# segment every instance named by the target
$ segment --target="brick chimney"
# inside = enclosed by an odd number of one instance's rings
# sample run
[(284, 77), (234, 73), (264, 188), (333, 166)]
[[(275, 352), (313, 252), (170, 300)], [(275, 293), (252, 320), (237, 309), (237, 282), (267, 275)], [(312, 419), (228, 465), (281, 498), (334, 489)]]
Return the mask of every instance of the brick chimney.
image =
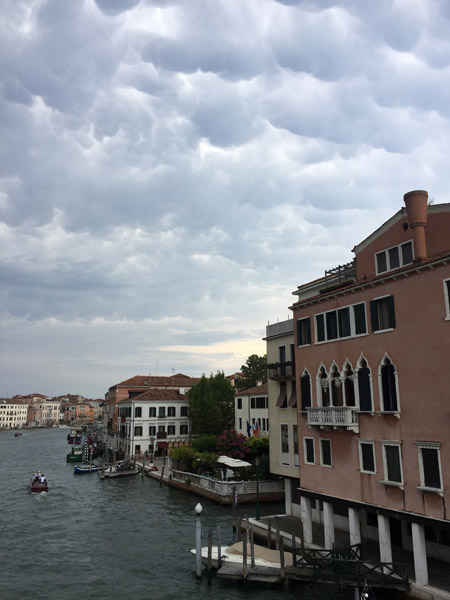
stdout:
[(413, 235), (414, 253), (415, 261), (422, 261), (427, 258), (426, 241), (426, 237), (425, 230), (427, 222), (428, 191), (416, 190), (408, 192), (404, 196), (404, 200), (408, 217), (409, 225)]

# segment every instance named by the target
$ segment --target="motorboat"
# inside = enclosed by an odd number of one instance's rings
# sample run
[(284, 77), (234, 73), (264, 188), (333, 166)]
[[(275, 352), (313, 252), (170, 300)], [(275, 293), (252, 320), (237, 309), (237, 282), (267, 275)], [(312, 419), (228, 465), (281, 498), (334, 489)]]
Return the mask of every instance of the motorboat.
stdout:
[(74, 446), (71, 448), (71, 452), (68, 453), (66, 458), (67, 462), (82, 462), (83, 454), (83, 449), (79, 446)]
[(13, 435), (16, 437), (22, 436), (24, 434), (17, 432)]
[(74, 468), (74, 474), (86, 474), (96, 472), (98, 472), (99, 468), (97, 464), (92, 464), (82, 463), (84, 464), (76, 465)]
[[(280, 568), (280, 555), (278, 550), (271, 549), (255, 544), (254, 545), (254, 558), (256, 566), (262, 566)], [(229, 546), (221, 548), (221, 558), (222, 562), (227, 562), (243, 564), (243, 542), (237, 542)], [(211, 564), (212, 568), (218, 568), (218, 546), (212, 546), (211, 551)], [(208, 547), (202, 547), (202, 562), (206, 567), (208, 563)], [(284, 552), (284, 557), (285, 565), (292, 566), (292, 554), (288, 552)], [(251, 551), (250, 544), (247, 545), (247, 564), (251, 565)], [(196, 556), (196, 549), (190, 549), (190, 552)]]
[(30, 491), (32, 494), (35, 493), (48, 492), (48, 481), (46, 477), (39, 472), (31, 477), (30, 482)]

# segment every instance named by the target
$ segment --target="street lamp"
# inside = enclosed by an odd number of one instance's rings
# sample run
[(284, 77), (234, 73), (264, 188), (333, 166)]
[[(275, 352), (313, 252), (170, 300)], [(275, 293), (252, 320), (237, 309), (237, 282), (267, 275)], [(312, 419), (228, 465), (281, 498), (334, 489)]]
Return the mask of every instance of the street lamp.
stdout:
[(196, 578), (201, 580), (202, 576), (202, 551), (201, 540), (202, 536), (200, 516), (202, 511), (202, 506), (199, 502), (195, 507), (195, 511), (197, 515), (196, 526)]

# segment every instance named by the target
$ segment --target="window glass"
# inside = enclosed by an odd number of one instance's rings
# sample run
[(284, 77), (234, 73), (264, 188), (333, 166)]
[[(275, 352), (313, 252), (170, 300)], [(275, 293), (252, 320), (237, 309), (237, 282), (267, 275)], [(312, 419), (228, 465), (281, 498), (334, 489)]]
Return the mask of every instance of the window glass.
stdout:
[(384, 448), (386, 463), (386, 480), (390, 482), (402, 483), (401, 467), (400, 456), (400, 450), (399, 446), (395, 445), (389, 445), (385, 444)]
[(408, 242), (406, 243), (401, 245), (402, 257), (403, 265), (406, 265), (412, 263), (413, 261), (412, 242)]
[(390, 269), (398, 268), (400, 266), (399, 249), (398, 247), (394, 247), (389, 250), (389, 257)]
[(314, 464), (315, 462), (314, 447), (314, 440), (311, 438), (305, 438), (304, 443), (305, 441), (305, 462), (310, 464)]
[(325, 339), (325, 331), (324, 316), (325, 315), (321, 314), (316, 316), (317, 339), (318, 342), (326, 340)]
[(339, 337), (348, 337), (351, 335), (350, 322), (350, 311), (348, 307), (347, 308), (339, 309), (338, 311), (339, 333)]
[(438, 449), (434, 448), (421, 448), (424, 482), (423, 482), (426, 487), (441, 489), (441, 480), (439, 462)]
[(331, 441), (329, 440), (322, 440), (320, 441), (321, 445), (321, 457), (322, 465), (329, 466), (331, 466)]
[(374, 473), (375, 471), (374, 448), (373, 444), (361, 442), (360, 444), (361, 454), (361, 470), (367, 472)]
[(311, 407), (311, 386), (310, 377), (309, 373), (304, 373), (301, 378), (300, 382), (301, 394), (301, 405), (302, 411), (305, 411), (307, 407)]
[(281, 447), (282, 453), (288, 454), (289, 452), (289, 442), (288, 429), (288, 425), (282, 423), (281, 428)]
[(381, 252), (376, 255), (377, 265), (377, 269), (378, 273), (382, 273), (386, 271), (387, 271), (387, 263), (386, 256), (385, 252)]
[(337, 322), (337, 318), (336, 311), (326, 313), (326, 323), (327, 335), (327, 339), (332, 340), (338, 338)]

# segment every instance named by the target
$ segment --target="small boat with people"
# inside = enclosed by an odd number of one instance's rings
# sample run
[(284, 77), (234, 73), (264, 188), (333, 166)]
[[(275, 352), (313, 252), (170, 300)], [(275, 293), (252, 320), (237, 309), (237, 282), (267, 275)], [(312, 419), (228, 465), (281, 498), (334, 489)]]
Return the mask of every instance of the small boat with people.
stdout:
[(22, 433), (18, 432), (17, 431), (14, 435), (15, 437), (19, 437), (23, 435)]
[(99, 468), (97, 464), (89, 463), (91, 464), (84, 463), (83, 464), (77, 465), (74, 468), (74, 474), (86, 474), (91, 473), (98, 472)]
[(35, 493), (48, 492), (48, 481), (44, 474), (39, 471), (31, 477), (30, 484), (30, 491), (32, 494)]

